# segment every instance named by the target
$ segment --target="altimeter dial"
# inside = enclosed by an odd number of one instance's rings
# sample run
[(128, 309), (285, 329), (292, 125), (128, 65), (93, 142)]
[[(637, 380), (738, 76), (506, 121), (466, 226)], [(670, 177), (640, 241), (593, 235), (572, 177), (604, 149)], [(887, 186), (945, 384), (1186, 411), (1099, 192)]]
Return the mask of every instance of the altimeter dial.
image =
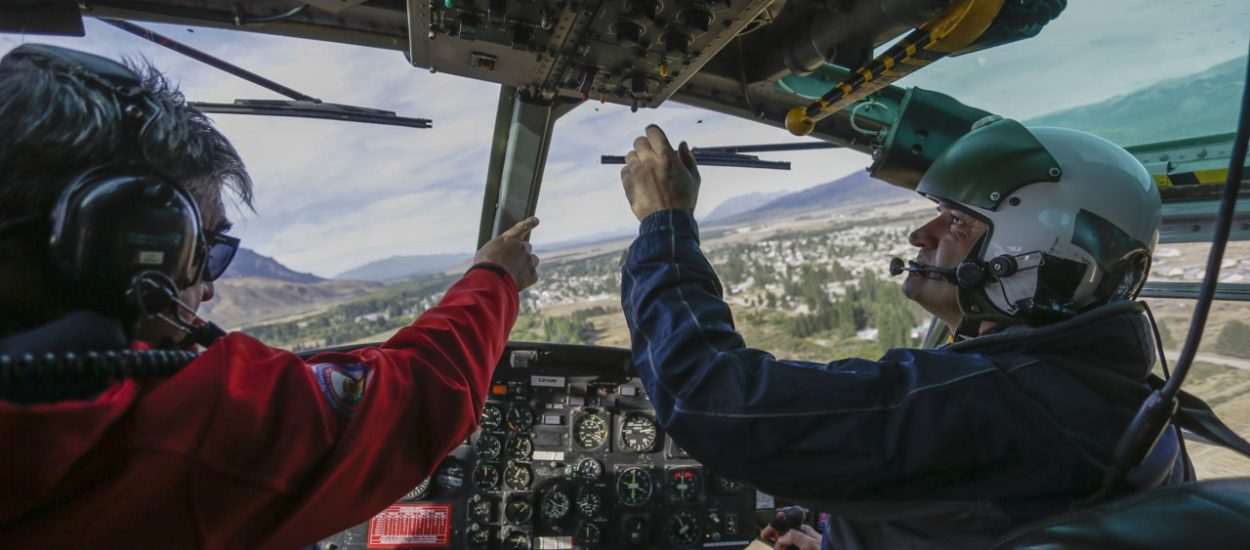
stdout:
[(513, 431), (526, 431), (530, 429), (534, 422), (534, 414), (528, 405), (522, 404), (517, 404), (512, 407), (507, 416), (507, 427)]
[(510, 489), (518, 491), (523, 491), (528, 489), (532, 481), (532, 473), (529, 467), (522, 464), (511, 464), (504, 473), (504, 482)]
[(594, 449), (603, 445), (606, 441), (609, 434), (607, 421), (603, 417), (596, 415), (586, 415), (578, 418), (574, 430), (575, 440), (579, 446), (584, 449)]
[(621, 428), (621, 435), (623, 446), (628, 450), (638, 453), (650, 452), (654, 449), (659, 433), (658, 426), (650, 416), (639, 413), (633, 413), (626, 416)]
[(533, 452), (533, 443), (531, 437), (527, 435), (517, 435), (508, 441), (505, 451), (509, 459), (513, 460), (524, 461), (529, 459)]
[(499, 406), (487, 403), (484, 407), (480, 424), (480, 428), (488, 430), (494, 430), (499, 428), (503, 422), (503, 413)]
[(475, 451), (480, 459), (487, 460), (493, 460), (498, 458), (502, 450), (503, 446), (499, 438), (493, 435), (485, 434), (481, 434), (478, 438), (474, 445)]
[(489, 462), (479, 462), (474, 469), (473, 478), (474, 485), (478, 490), (485, 491), (492, 491), (498, 488), (502, 475), (497, 465)]
[(562, 490), (550, 490), (543, 498), (541, 505), (541, 513), (543, 517), (549, 521), (556, 522), (565, 518), (570, 512), (572, 505), (570, 498), (566, 492)]
[(602, 510), (602, 499), (599, 494), (591, 490), (584, 490), (579, 493), (576, 501), (576, 505), (579, 513), (586, 518), (593, 518), (598, 516)]

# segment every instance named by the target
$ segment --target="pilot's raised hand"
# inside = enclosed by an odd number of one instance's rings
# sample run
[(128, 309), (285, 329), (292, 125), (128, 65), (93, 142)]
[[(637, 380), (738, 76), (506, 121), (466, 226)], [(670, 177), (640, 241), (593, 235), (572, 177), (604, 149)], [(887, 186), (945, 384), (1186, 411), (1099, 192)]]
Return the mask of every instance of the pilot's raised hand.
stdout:
[(519, 222), (482, 246), (477, 252), (474, 258), (474, 263), (489, 262), (501, 266), (511, 275), (519, 290), (529, 287), (537, 281), (536, 268), (540, 259), (532, 253), (532, 246), (528, 241), (529, 233), (540, 223), (536, 217), (531, 217)]
[(778, 537), (778, 531), (769, 525), (761, 531), (760, 538), (764, 540), (773, 542), (773, 550), (820, 550), (822, 535), (809, 525), (803, 524), (797, 528), (791, 529), (784, 534)]
[(625, 166), (621, 172), (622, 183), (633, 212), (640, 221), (655, 212), (668, 209), (694, 210), (696, 204), (701, 179), (694, 158), (685, 142), (680, 143), (680, 152), (674, 150), (663, 131), (657, 125), (649, 125), (646, 129), (646, 135), (635, 140), (633, 150), (625, 155)]

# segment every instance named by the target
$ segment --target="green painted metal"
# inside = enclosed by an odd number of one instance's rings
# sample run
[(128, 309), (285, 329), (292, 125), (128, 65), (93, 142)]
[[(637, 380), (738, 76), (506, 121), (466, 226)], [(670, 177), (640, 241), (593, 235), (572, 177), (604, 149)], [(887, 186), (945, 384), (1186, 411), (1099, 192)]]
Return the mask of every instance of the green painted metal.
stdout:
[(989, 210), (995, 210), (1002, 200), (1019, 188), (1032, 183), (1047, 181), (1058, 181), (1061, 175), (1059, 163), (1023, 125), (1011, 119), (999, 119), (975, 129), (946, 149), (934, 162), (915, 190), (927, 196), (944, 199)]
[(818, 99), (850, 75), (850, 71), (832, 64), (825, 64), (809, 75), (804, 76), (793, 74), (788, 75), (777, 80), (774, 84), (774, 89), (779, 92), (794, 95), (813, 101)]
[(989, 116), (989, 112), (964, 105), (948, 95), (918, 88), (907, 89), (899, 103), (896, 118), (891, 124), (879, 148), (873, 155), (873, 163), (870, 170), (874, 177), (913, 190), (937, 157), (953, 143), (971, 130), (975, 122)]

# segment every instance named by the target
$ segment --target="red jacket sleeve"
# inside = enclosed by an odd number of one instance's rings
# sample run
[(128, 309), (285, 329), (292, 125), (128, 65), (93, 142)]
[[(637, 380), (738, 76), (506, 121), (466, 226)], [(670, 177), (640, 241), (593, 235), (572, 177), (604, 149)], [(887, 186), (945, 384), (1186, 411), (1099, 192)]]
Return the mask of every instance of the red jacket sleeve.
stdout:
[[(241, 535), (253, 545), (271, 548), (297, 548), (366, 520), (429, 476), (442, 459), (476, 429), (494, 368), (500, 359), (519, 310), (516, 283), (493, 270), (474, 269), (450, 288), (440, 302), (381, 346), (347, 353), (322, 353), (304, 361), (292, 353), (267, 346), (244, 334), (234, 333), (222, 339), (176, 377), (160, 385), (146, 401), (148, 424), (142, 433), (170, 433), (181, 425), (183, 435), (165, 439), (162, 444), (177, 446), (180, 438), (199, 455), (191, 493), (207, 547), (232, 543)], [(171, 409), (199, 417), (198, 423), (170, 416)], [(267, 506), (246, 495), (272, 494), (272, 502)], [(151, 426), (166, 422), (168, 431)]]

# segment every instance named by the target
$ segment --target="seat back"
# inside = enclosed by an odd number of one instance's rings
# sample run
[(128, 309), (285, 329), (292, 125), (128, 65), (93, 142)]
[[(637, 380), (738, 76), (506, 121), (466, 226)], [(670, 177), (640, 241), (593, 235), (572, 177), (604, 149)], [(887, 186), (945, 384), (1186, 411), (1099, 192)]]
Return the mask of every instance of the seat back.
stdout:
[(1021, 528), (1001, 539), (994, 549), (1107, 549), (1111, 548), (1164, 549), (1202, 548), (1207, 549), (1250, 549), (1250, 477), (1211, 480), (1175, 485), (1138, 494), (1096, 507), (1050, 518)]

